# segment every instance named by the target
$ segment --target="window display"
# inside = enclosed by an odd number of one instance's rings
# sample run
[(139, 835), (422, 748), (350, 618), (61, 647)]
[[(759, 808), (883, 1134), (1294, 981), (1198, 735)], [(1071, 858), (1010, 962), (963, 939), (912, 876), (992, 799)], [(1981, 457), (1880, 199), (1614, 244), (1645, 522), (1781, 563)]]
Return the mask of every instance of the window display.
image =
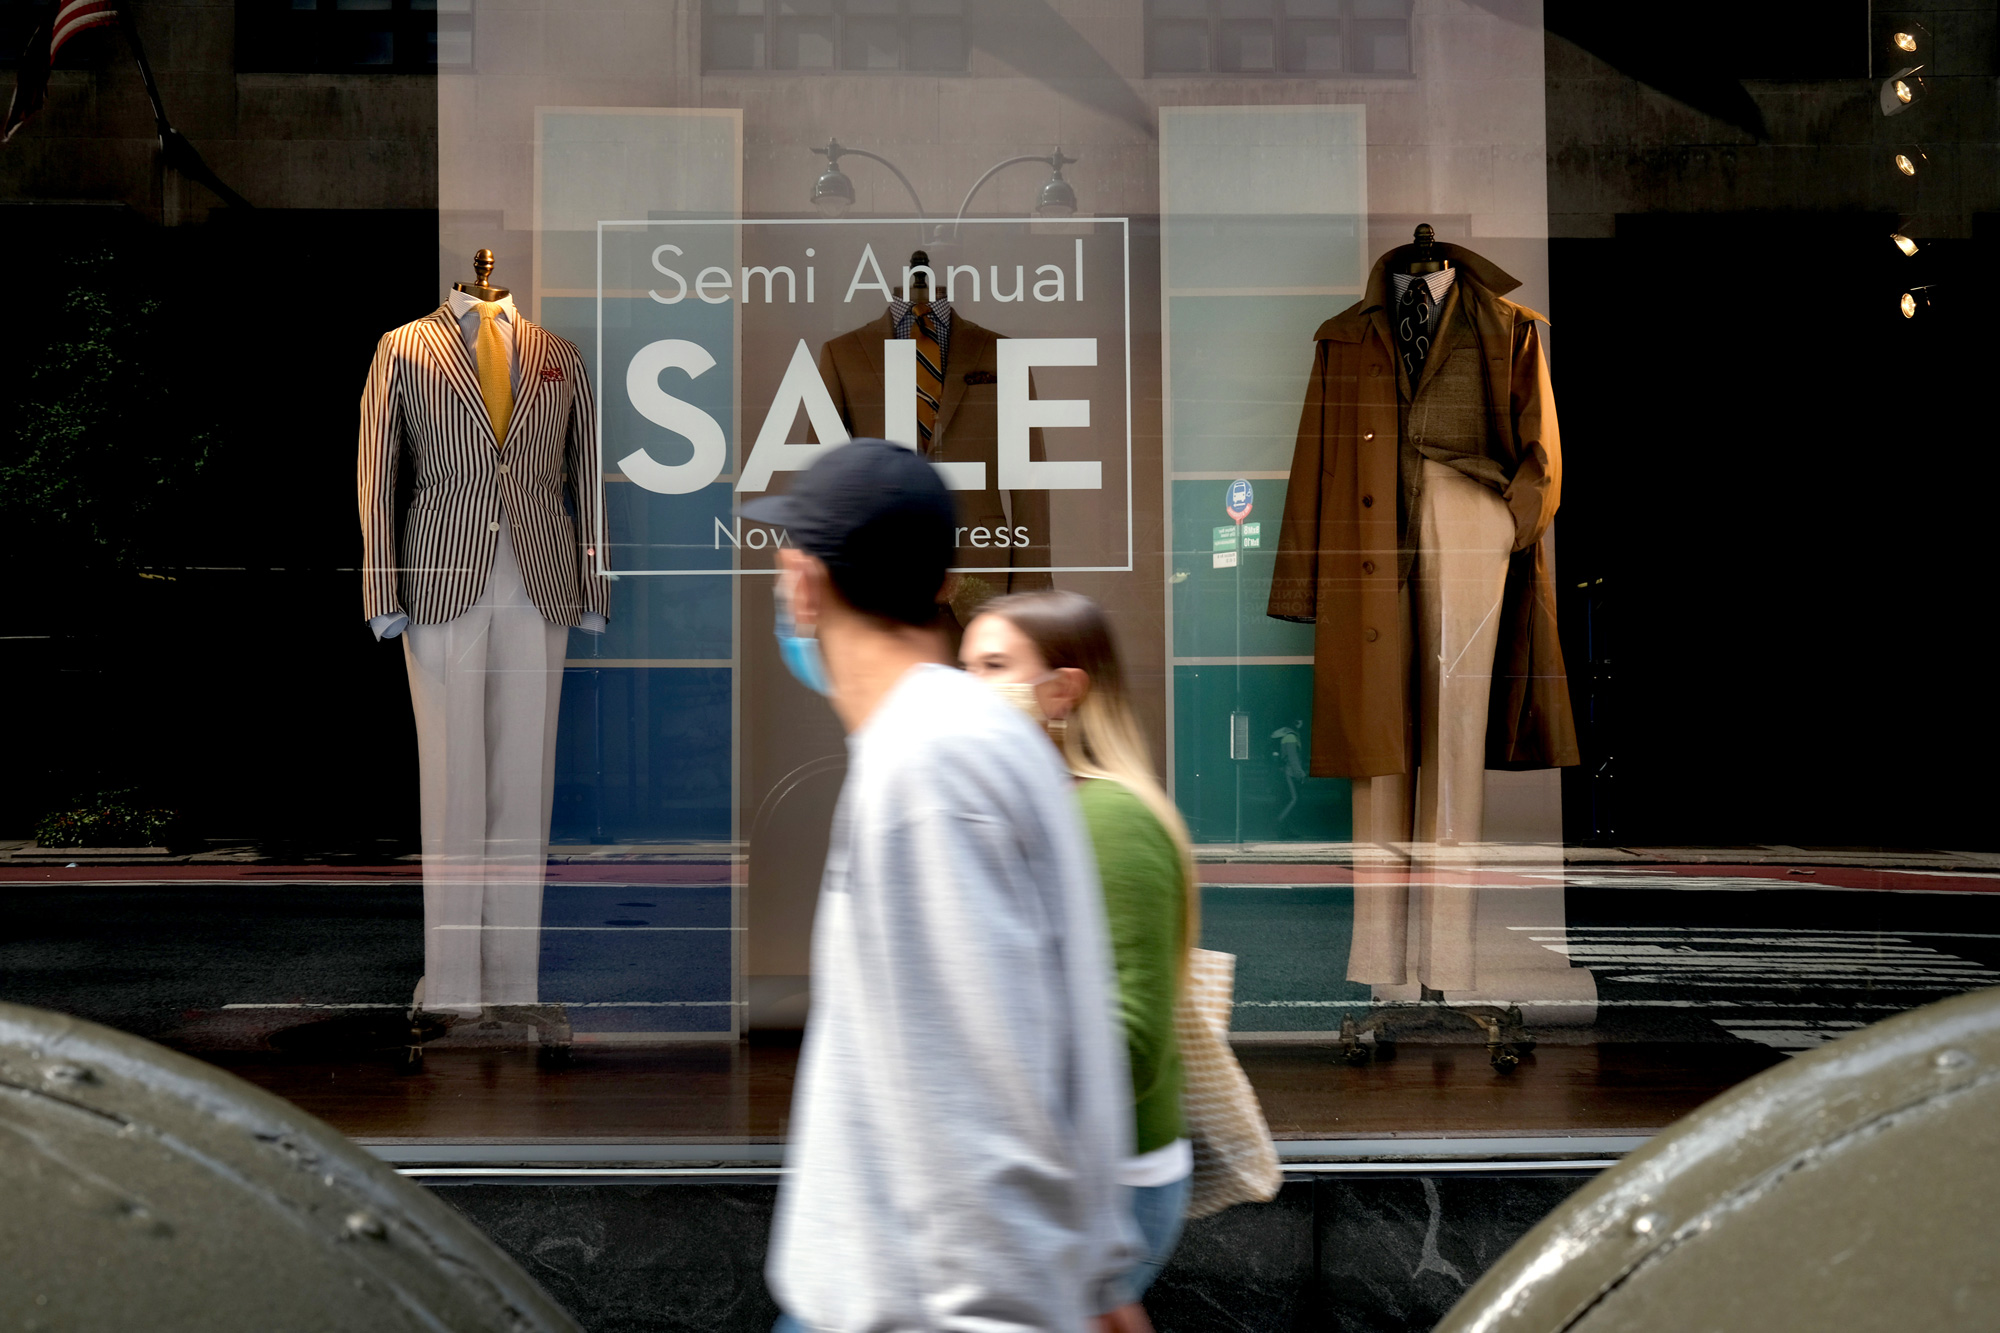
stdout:
[(1476, 843), (1484, 840), (1485, 772), (1578, 763), (1545, 538), (1559, 505), (1562, 463), (1553, 393), (1535, 312), (1503, 298), (1519, 282), (1463, 247), (1438, 243), (1425, 223), (1411, 244), (1379, 260), (1360, 305), (1322, 326), (1294, 457), (1269, 608), (1272, 617), (1315, 624), (1317, 733), (1309, 767), (1313, 775), (1353, 777), (1356, 836), (1368, 842)]
[[(852, 750), (773, 594), (789, 532), (748, 512), (848, 440), (883, 437), (932, 463), (957, 506), (940, 652), (996, 597), (1053, 587), (1105, 609), (1139, 732), (1194, 845), (1201, 946), (1236, 958), (1231, 1040), (1283, 1147), (1370, 1136), (1644, 1133), (1787, 1053), (1949, 992), (2000, 983), (1995, 859), (1977, 758), (1999, 729), (1966, 644), (1990, 555), (1979, 487), (1924, 484), (1913, 463), (1987, 429), (1980, 359), (1986, 247), (2000, 203), (1986, 118), (1993, 54), (1945, 11), (1763, 6), (1722, 43), (1665, 15), (1453, 0), (727, 0), (641, 11), (602, 0), (139, 5), (0, 5), (0, 51), (21, 57), (0, 174), (18, 270), (0, 418), (0, 551), (21, 576), (0, 628), (13, 731), (0, 779), (0, 877), (19, 904), (0, 943), (0, 997), (107, 1021), (242, 1071), (368, 1138), (770, 1153), (787, 1138), (822, 877)], [(1784, 270), (1785, 338), (1723, 337), (1771, 266)], [(298, 285), (319, 291), (311, 356), (289, 332)]]
[[(403, 637), (418, 737), (425, 899), (425, 971), (412, 1000), (412, 1011), (478, 1020), (489, 1006), (502, 1023), (537, 1004), (541, 922), (563, 661), (570, 626), (601, 634), (609, 601), (590, 537), (599, 527), (598, 445), (591, 392), (577, 347), (522, 318), (507, 289), (487, 285), (495, 256), (481, 250), (474, 282), (456, 284), (439, 311), (384, 335), (362, 397), (359, 472), (364, 616), (378, 638)], [(399, 471), (407, 459), (411, 471), (410, 500), (399, 502)], [(536, 1015), (536, 1028), (568, 1030), (558, 1015)]]

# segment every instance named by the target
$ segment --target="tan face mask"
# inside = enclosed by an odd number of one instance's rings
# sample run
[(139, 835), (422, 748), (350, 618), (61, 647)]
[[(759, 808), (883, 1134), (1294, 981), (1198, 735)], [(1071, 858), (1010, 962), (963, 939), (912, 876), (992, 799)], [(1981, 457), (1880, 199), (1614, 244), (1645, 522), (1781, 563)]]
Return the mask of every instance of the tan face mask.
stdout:
[(1037, 680), (1018, 682), (988, 682), (988, 687), (1004, 700), (1020, 711), (1038, 726), (1046, 727), (1049, 720), (1039, 700), (1037, 686), (1055, 678), (1056, 673), (1052, 671)]

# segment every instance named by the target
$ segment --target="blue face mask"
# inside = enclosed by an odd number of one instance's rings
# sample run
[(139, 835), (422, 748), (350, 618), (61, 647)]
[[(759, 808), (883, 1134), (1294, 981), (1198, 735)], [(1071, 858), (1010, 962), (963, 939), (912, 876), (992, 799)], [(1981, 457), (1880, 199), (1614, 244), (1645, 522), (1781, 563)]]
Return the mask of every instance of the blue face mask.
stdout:
[(821, 649), (816, 637), (801, 636), (796, 632), (789, 598), (782, 584), (774, 588), (775, 618), (775, 636), (785, 665), (794, 678), (809, 689), (823, 696), (831, 695), (831, 686)]

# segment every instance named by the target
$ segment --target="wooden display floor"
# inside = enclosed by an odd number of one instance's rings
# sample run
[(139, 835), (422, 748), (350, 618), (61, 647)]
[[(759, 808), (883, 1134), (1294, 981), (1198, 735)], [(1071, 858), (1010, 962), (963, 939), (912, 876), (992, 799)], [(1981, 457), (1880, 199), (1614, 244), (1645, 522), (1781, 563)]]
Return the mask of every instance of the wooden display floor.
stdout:
[[(546, 1069), (527, 1051), (440, 1051), (429, 1056), (421, 1074), (402, 1075), (385, 1059), (312, 1061), (266, 1056), (215, 1056), (215, 1062), (364, 1140), (536, 1142), (779, 1143), (786, 1134), (798, 1049), (794, 1044), (749, 1044), (580, 1050), (566, 1068)], [(1276, 1136), (1282, 1139), (1639, 1134), (1658, 1130), (1735, 1083), (1786, 1058), (1772, 1049), (1741, 1042), (1542, 1045), (1509, 1074), (1495, 1073), (1479, 1045), (1401, 1045), (1394, 1058), (1355, 1068), (1342, 1061), (1338, 1047), (1301, 1044), (1246, 1044), (1237, 1049)]]

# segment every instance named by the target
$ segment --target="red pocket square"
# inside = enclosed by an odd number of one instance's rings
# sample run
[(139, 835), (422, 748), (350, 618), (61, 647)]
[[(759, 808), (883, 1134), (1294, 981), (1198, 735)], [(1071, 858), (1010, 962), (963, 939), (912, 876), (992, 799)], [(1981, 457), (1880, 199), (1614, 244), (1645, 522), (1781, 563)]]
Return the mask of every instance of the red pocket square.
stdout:
[(561, 367), (542, 367), (539, 372), (541, 380), (545, 382), (559, 382), (565, 380), (565, 375)]

